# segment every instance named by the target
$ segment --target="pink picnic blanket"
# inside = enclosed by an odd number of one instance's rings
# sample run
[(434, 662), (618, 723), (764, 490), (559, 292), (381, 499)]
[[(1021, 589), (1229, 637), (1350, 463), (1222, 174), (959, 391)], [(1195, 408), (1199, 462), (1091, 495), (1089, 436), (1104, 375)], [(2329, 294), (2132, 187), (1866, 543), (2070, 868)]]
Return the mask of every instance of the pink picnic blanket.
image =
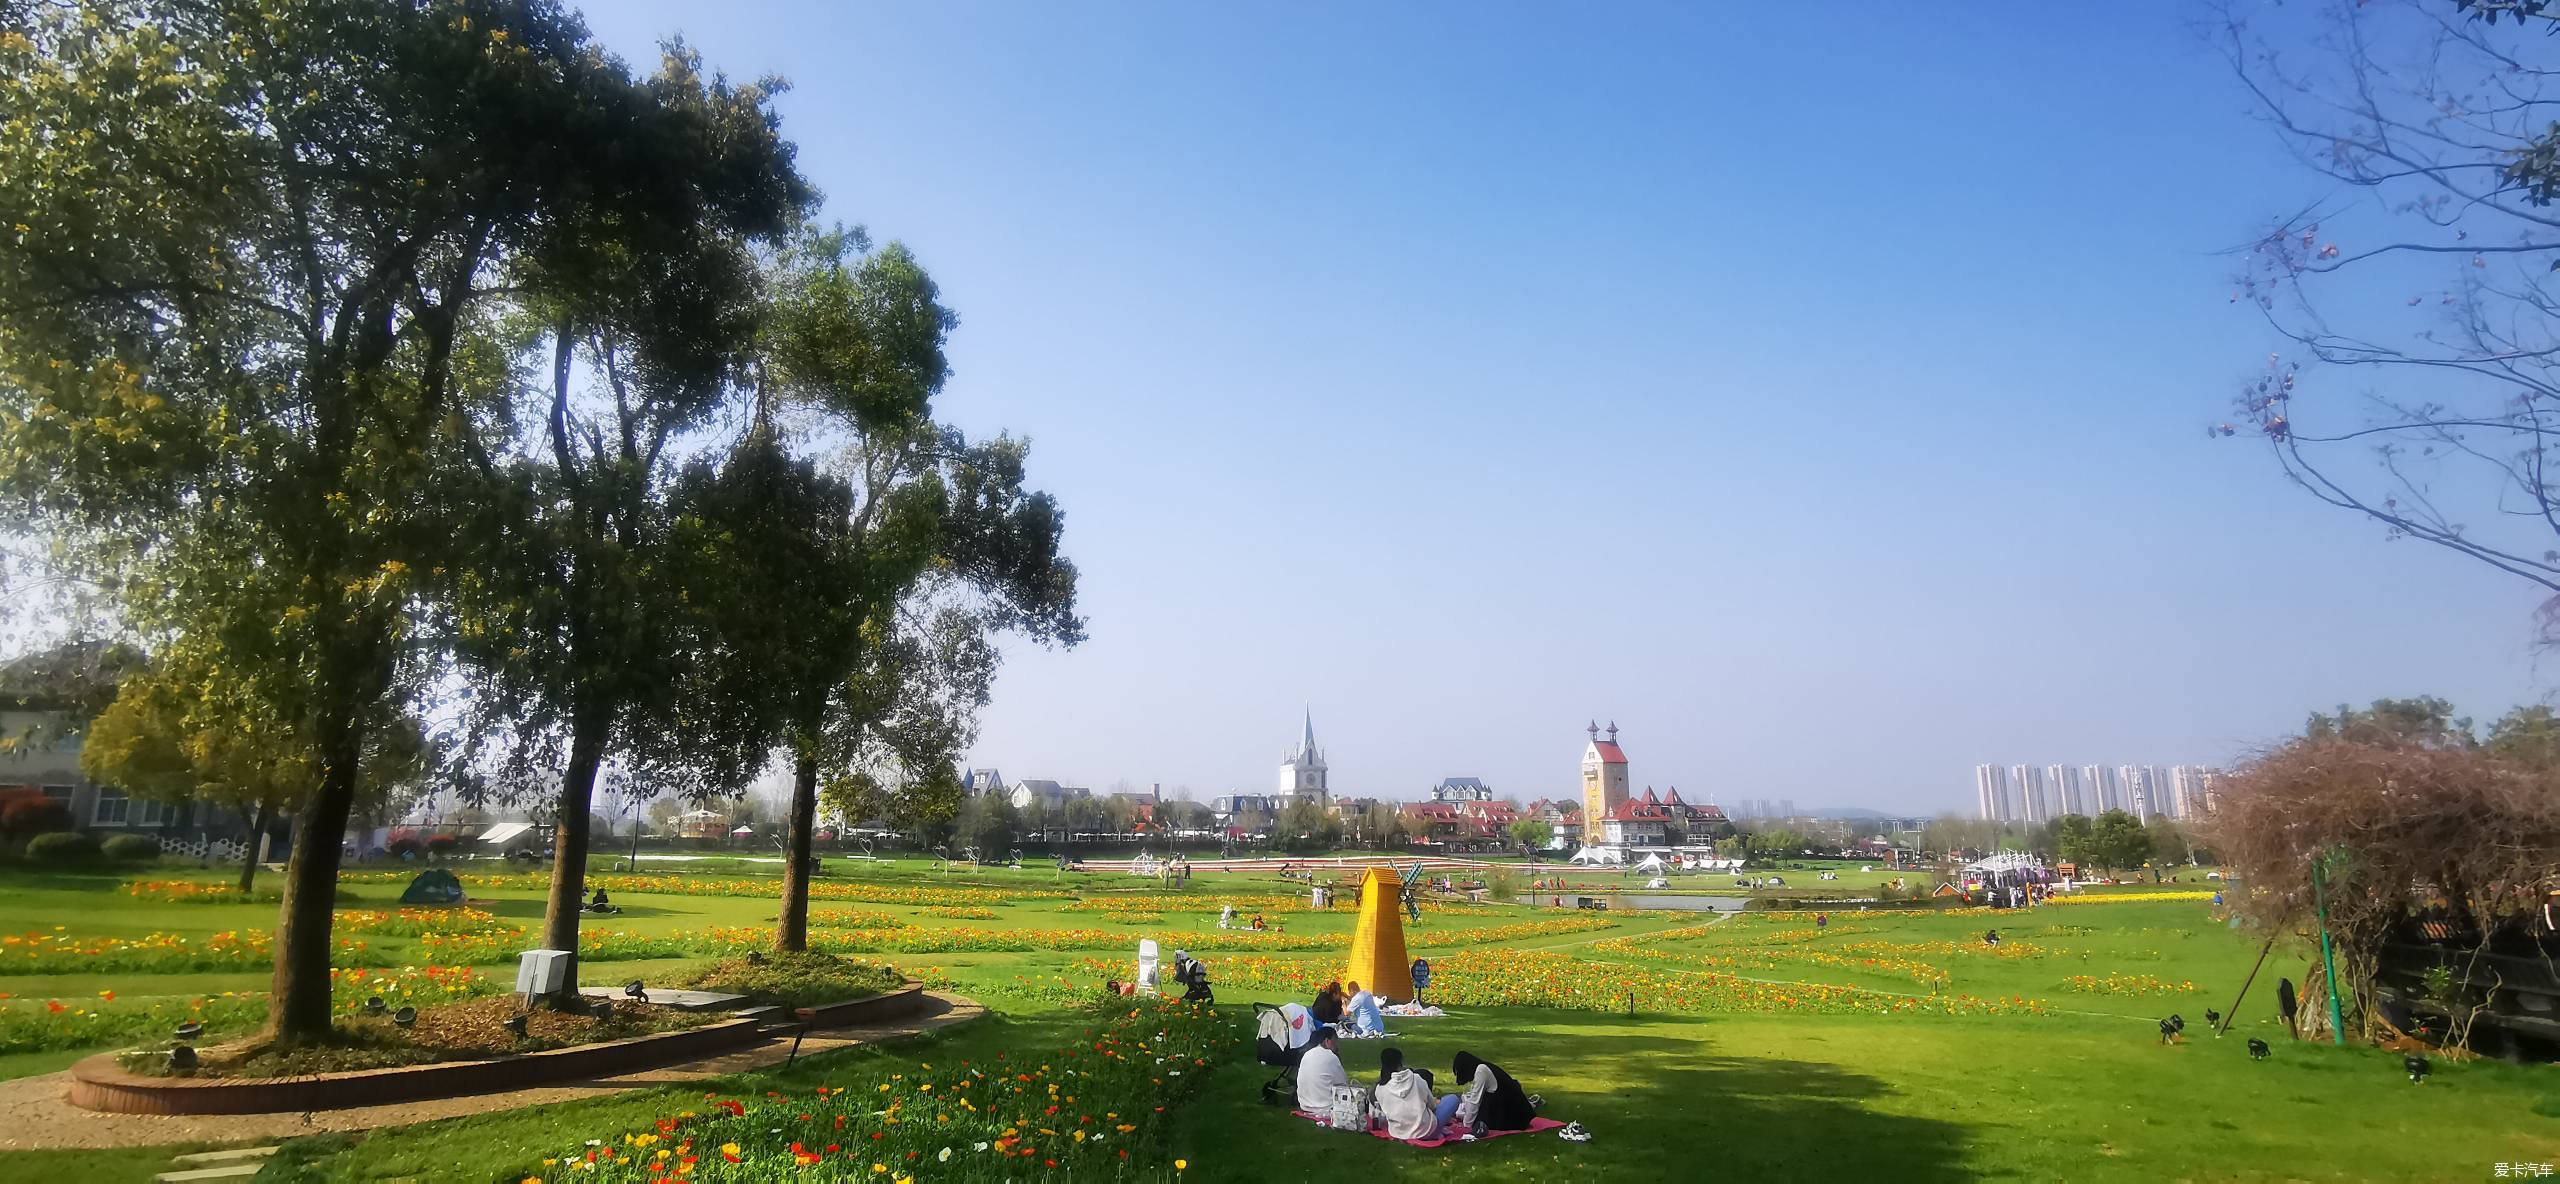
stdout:
[[(1373, 1121), (1368, 1133), (1376, 1137), (1419, 1148), (1435, 1148), (1469, 1141), (1453, 1137), (1445, 1137), (1426, 1140), (1395, 1140), (1382, 1124)], [(1476, 1137), (1475, 1142), (1482, 1142), (1505, 1136), (1527, 1133), (1537, 1133), (1561, 1128), (1568, 1124), (1557, 1120), (1541, 1117), (1533, 1119), (1529, 1127), (1520, 1131), (1501, 1130), (1489, 1131)], [(1298, 1117), (1324, 1125), (1328, 1121), (1324, 1116), (1304, 1111), (1291, 1111)]]

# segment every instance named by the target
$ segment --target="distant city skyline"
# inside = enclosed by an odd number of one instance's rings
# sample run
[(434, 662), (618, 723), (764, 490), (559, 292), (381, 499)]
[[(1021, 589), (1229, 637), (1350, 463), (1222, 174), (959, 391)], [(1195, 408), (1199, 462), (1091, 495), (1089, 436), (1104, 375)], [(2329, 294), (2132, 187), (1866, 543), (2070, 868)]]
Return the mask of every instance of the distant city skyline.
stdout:
[(1984, 820), (2041, 823), (2067, 813), (2092, 815), (2120, 809), (2146, 820), (2154, 814), (2182, 820), (2204, 815), (2222, 769), (2199, 764), (2163, 765), (2002, 765), (1985, 762), (1974, 767), (1975, 789), (1973, 817)]

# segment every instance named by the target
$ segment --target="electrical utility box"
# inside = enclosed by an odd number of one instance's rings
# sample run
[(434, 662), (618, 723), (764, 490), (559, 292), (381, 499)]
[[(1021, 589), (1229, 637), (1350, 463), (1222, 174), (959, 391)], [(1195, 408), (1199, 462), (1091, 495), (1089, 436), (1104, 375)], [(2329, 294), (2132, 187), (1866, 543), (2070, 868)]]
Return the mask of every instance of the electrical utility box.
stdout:
[(569, 986), (567, 979), (572, 957), (571, 951), (536, 949), (522, 952), (516, 984), (516, 993), (526, 996), (547, 996), (565, 992)]

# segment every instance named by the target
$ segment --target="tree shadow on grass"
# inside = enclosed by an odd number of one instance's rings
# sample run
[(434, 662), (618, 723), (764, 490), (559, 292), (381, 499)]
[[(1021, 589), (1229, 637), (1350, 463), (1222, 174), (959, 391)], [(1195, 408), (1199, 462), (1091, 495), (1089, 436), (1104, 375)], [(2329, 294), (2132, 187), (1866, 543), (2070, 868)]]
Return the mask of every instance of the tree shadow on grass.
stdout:
[[(1255, 1067), (1247, 1065), (1222, 1081), (1176, 1129), (1175, 1146), (1203, 1148), (1192, 1169), (1222, 1180), (1292, 1180), (1328, 1177), (1431, 1179), (1509, 1178), (1553, 1172), (1579, 1179), (1666, 1180), (1736, 1177), (1758, 1181), (1884, 1179), (1915, 1184), (1972, 1179), (1962, 1164), (1968, 1132), (1955, 1123), (1878, 1111), (1872, 1103), (1895, 1092), (1881, 1080), (1826, 1062), (1715, 1055), (1712, 1028), (1698, 1020), (1649, 1018), (1496, 1031), (1424, 1030), (1399, 1041), (1410, 1063), (1432, 1068), (1446, 1083), (1450, 1054), (1464, 1047), (1496, 1060), (1546, 1102), (1543, 1116), (1585, 1124), (1595, 1138), (1588, 1144), (1567, 1143), (1550, 1134), (1520, 1135), (1433, 1150), (1324, 1130), (1257, 1103)], [(1377, 1050), (1365, 1045), (1345, 1058), (1355, 1083), (1374, 1081)]]

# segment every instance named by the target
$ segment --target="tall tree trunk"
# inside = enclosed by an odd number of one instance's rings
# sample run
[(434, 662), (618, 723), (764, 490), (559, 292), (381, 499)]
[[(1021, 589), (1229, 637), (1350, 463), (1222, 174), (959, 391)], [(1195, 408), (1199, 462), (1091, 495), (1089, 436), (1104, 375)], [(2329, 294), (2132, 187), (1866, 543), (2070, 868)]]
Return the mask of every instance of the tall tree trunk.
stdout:
[(352, 707), (343, 707), (328, 724), (320, 751), (325, 763), (321, 779), (298, 813), (283, 888), (278, 932), (275, 937), (268, 1036), (287, 1044), (313, 1043), (328, 1037), (332, 1026), (331, 971), (333, 908), (343, 840), (355, 794), (363, 739)]
[(247, 839), (238, 889), (244, 899), (251, 893), (259, 860), (260, 848), (272, 821), (273, 799), (262, 795), (256, 807), (253, 824)]
[(543, 937), (544, 948), (568, 951), (568, 972), (560, 999), (577, 994), (579, 934), (584, 898), (584, 881), (590, 836), (590, 807), (602, 748), (601, 726), (580, 723), (573, 739), (570, 760), (557, 801), (554, 831), (555, 851)]
[(816, 803), (817, 762), (814, 755), (803, 752), (796, 761), (792, 795), (786, 829), (786, 862), (781, 905), (775, 932), (775, 949), (788, 953), (807, 950), (809, 870)]

